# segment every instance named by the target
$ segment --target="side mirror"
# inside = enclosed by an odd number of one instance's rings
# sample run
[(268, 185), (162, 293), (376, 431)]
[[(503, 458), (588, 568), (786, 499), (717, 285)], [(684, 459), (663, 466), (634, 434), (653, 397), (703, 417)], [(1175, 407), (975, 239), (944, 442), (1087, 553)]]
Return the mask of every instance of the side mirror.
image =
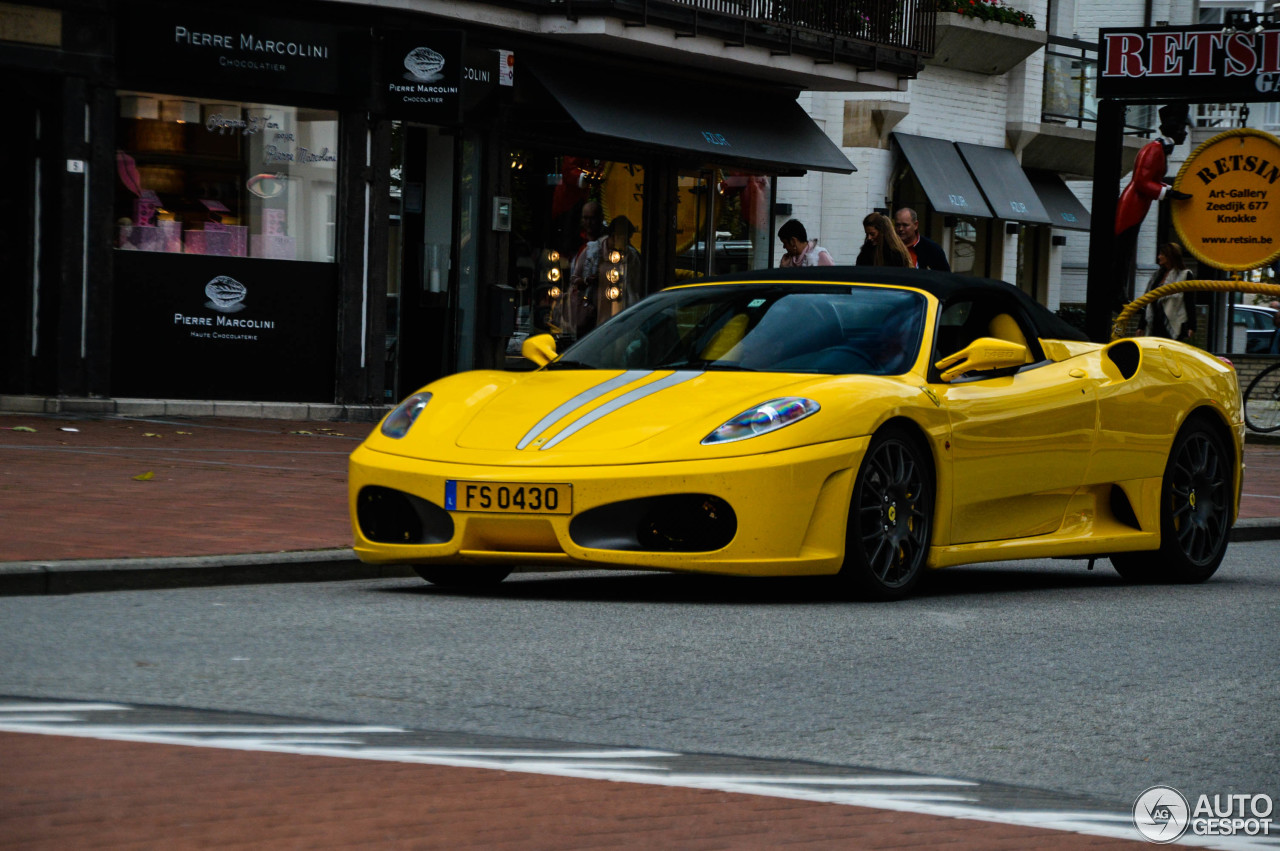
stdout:
[(997, 338), (983, 337), (971, 342), (967, 347), (940, 360), (935, 365), (941, 372), (940, 378), (944, 383), (948, 383), (966, 372), (1000, 369), (1018, 366), (1027, 362), (1028, 350), (1026, 346)]
[(539, 366), (543, 366), (555, 359), (557, 354), (554, 336), (548, 334), (542, 334), (526, 338), (522, 344), (521, 349), (521, 355)]

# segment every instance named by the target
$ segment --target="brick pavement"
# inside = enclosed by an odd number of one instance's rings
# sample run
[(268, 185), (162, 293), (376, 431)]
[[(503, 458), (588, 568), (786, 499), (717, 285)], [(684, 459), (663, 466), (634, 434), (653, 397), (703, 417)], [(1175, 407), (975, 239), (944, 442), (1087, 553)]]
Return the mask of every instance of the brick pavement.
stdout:
[(114, 848), (276, 848), (691, 849), (947, 849), (951, 851), (999, 851), (1003, 849), (1141, 849), (1146, 843), (1004, 824), (708, 790), (499, 771), (0, 732), (0, 751), (7, 767), (0, 775), (0, 836), (6, 849)]
[(1280, 443), (1247, 443), (1245, 450), (1244, 494), (1242, 498), (1240, 517), (1244, 519), (1280, 518)]
[[(0, 516), (7, 518), (0, 531), (0, 561), (215, 555), (351, 547), (346, 502), (346, 458), (373, 426), (367, 423), (325, 423), (217, 418), (161, 421), (0, 415)], [(34, 432), (12, 431), (16, 427), (35, 428)]]
[[(345, 485), (347, 456), (374, 426), (367, 423), (327, 423), (220, 418), (156, 421), (0, 413), (0, 552), (0, 561), (216, 555), (351, 547)], [(1247, 444), (1242, 519), (1280, 518), (1280, 444)], [(35, 428), (35, 432), (12, 431), (16, 427)], [(133, 478), (150, 473), (149, 481)]]

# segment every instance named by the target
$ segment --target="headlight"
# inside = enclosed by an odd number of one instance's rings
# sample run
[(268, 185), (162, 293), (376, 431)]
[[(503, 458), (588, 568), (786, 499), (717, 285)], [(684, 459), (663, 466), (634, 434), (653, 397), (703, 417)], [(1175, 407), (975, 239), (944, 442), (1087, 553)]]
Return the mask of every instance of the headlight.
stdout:
[(383, 420), (380, 431), (386, 436), (398, 439), (404, 436), (432, 397), (432, 393), (415, 393), (403, 401)]
[(763, 403), (736, 416), (719, 427), (700, 442), (705, 445), (736, 441), (771, 432), (799, 421), (819, 411), (821, 406), (813, 400), (796, 397), (784, 397)]

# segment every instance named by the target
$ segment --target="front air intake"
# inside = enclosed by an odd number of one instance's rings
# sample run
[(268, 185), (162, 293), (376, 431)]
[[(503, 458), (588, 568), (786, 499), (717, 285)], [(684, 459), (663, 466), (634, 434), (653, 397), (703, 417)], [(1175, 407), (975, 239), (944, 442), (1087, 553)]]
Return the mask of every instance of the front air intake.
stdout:
[(577, 545), (590, 548), (647, 552), (708, 552), (722, 549), (734, 539), (737, 527), (736, 514), (728, 503), (717, 497), (704, 494), (676, 494), (623, 501), (599, 507), (583, 513), (570, 523), (570, 536)]
[(453, 520), (443, 508), (413, 495), (381, 486), (369, 486), (361, 489), (357, 497), (356, 516), (361, 534), (370, 541), (388, 544), (436, 544), (448, 542), (454, 534)]

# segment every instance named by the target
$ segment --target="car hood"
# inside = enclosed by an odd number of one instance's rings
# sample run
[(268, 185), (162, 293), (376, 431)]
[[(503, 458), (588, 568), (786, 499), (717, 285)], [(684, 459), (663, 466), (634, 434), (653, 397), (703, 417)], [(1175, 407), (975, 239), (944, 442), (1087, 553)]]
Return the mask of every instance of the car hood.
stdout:
[(375, 430), (367, 445), (380, 451), (430, 460), (491, 464), (554, 465), (639, 463), (746, 455), (854, 436), (860, 433), (858, 419), (820, 413), (770, 434), (716, 446), (701, 446), (701, 440), (730, 418), (761, 403), (784, 396), (804, 396), (846, 411), (854, 401), (868, 402), (895, 388), (909, 389), (896, 380), (865, 376), (823, 376), (765, 373), (646, 370), (619, 371), (563, 369), (521, 373), (482, 371), (453, 375), (423, 389), (434, 396), (404, 438), (391, 440)]

